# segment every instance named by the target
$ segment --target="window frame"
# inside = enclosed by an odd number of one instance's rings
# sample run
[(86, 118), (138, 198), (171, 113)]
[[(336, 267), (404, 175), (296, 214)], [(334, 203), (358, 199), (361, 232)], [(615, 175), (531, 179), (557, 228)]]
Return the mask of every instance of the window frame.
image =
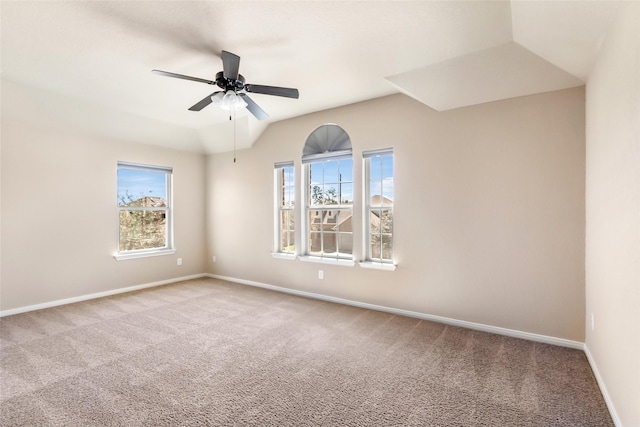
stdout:
[[(117, 237), (117, 250), (114, 256), (115, 260), (123, 260), (174, 254), (175, 252), (173, 234), (173, 168), (169, 167), (140, 164), (119, 161), (117, 164), (117, 172), (121, 170), (131, 170), (143, 172), (163, 173), (165, 175), (166, 195), (166, 207), (126, 206), (121, 206), (117, 200), (117, 211), (118, 217), (117, 224), (118, 228)], [(121, 235), (120, 228), (120, 216), (122, 211), (134, 211), (155, 212), (162, 211), (165, 215), (165, 245), (161, 247), (120, 251), (120, 244)], [(116, 172), (117, 187), (119, 183)]]
[[(272, 256), (278, 258), (291, 259), (295, 259), (297, 254), (296, 235), (297, 222), (295, 217), (296, 191), (295, 166), (292, 160), (287, 162), (274, 163), (274, 240)], [(293, 228), (287, 228), (287, 236), (290, 238), (293, 234), (293, 240), (289, 239), (290, 246), (293, 245), (293, 250), (286, 250), (283, 246), (283, 226), (282, 216), (283, 212), (289, 212), (292, 218), (293, 224)], [(291, 206), (286, 206), (282, 191), (287, 187), (284, 177), (287, 169), (291, 169), (292, 181), (290, 192), (292, 197)]]
[[(339, 230), (335, 232), (336, 238), (336, 252), (329, 255), (323, 253), (319, 254), (311, 252), (311, 238), (312, 226), (311, 215), (317, 216), (320, 211), (320, 219), (324, 218), (324, 212), (339, 211), (351, 211), (352, 223), (353, 225), (353, 216), (355, 211), (354, 200), (351, 200), (351, 204), (342, 204), (342, 200), (337, 200), (339, 204), (330, 204), (312, 205), (312, 193), (311, 170), (313, 164), (323, 163), (323, 169), (322, 186), (329, 184), (335, 184), (340, 187), (345, 184), (350, 184), (353, 192), (354, 186), (354, 167), (353, 160), (350, 150), (349, 152), (333, 153), (327, 153), (324, 155), (316, 155), (310, 158), (303, 159), (302, 198), (302, 202), (304, 207), (303, 224), (304, 235), (302, 237), (302, 246), (304, 249), (304, 255), (299, 259), (306, 261), (329, 263), (343, 265), (354, 265), (354, 236), (353, 227), (349, 233), (341, 233)], [(339, 178), (338, 182), (325, 182), (324, 173), (326, 163), (334, 161), (350, 160), (351, 164), (351, 181), (343, 181)], [(339, 251), (339, 239), (341, 234), (349, 234), (351, 241), (351, 254), (344, 254)], [(323, 235), (324, 231), (321, 226), (320, 234)], [(343, 196), (339, 194), (339, 199)], [(342, 174), (338, 173), (338, 177)]]
[[(392, 177), (395, 191), (395, 159), (392, 148), (375, 150), (362, 152), (363, 160), (363, 242), (364, 261), (359, 264), (366, 268), (378, 268), (388, 270), (394, 270), (396, 265), (394, 255), (395, 239), (394, 220), (395, 222), (394, 209), (394, 199), (390, 206), (384, 204), (372, 205), (371, 200), (371, 159), (378, 157), (381, 159), (381, 167), (382, 169), (382, 158), (390, 156), (393, 167), (393, 172)], [(383, 258), (382, 245), (380, 248), (380, 257), (374, 257), (371, 242), (372, 237), (371, 230), (372, 226), (371, 219), (374, 212), (374, 211), (391, 210), (391, 230), (387, 233), (380, 232), (380, 242), (385, 235), (390, 237), (391, 249), (391, 258)], [(380, 178), (381, 186), (384, 179), (381, 169)], [(383, 190), (380, 196), (384, 198), (384, 192)]]

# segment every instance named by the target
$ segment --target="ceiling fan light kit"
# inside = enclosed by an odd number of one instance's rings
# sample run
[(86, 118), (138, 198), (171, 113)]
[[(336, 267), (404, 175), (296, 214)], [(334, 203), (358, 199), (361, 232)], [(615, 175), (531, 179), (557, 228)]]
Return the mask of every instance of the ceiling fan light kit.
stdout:
[(227, 51), (222, 51), (223, 71), (217, 72), (215, 81), (153, 69), (152, 73), (164, 76), (194, 81), (219, 86), (222, 90), (211, 94), (189, 108), (190, 111), (199, 111), (212, 103), (227, 111), (235, 111), (245, 108), (259, 120), (263, 120), (269, 117), (267, 113), (258, 106), (245, 92), (263, 94), (298, 99), (299, 95), (298, 89), (281, 87), (245, 84), (245, 77), (239, 74), (239, 67), (240, 57)]
[(214, 94), (211, 98), (213, 103), (217, 106), (226, 111), (238, 111), (244, 108), (248, 105), (243, 98), (237, 95), (234, 91), (230, 91), (224, 92), (219, 91)]

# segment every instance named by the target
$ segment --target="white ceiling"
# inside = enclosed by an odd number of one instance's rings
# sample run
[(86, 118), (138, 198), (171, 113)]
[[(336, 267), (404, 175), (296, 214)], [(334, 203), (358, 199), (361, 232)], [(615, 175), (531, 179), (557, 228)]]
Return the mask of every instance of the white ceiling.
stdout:
[(403, 91), (438, 111), (584, 84), (619, 1), (384, 1), (277, 1), (157, 1), (1, 1), (2, 114), (36, 122), (79, 129), (101, 135), (206, 153), (231, 150), (233, 143), (233, 128), (226, 113), (212, 105), (197, 113), (187, 109), (217, 88), (205, 84), (153, 75), (150, 70), (157, 69), (213, 80), (222, 67), (219, 51), (226, 50), (241, 56), (240, 71), (249, 83), (299, 88), (300, 100), (255, 94), (251, 96), (271, 117), (262, 123), (244, 111), (236, 122), (237, 147), (249, 147), (271, 122)]

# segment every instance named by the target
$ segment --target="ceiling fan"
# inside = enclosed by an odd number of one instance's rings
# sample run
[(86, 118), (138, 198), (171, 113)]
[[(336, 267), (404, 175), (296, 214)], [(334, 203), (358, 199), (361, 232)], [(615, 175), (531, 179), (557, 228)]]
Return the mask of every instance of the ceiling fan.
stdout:
[(259, 120), (263, 120), (269, 117), (267, 113), (258, 106), (245, 92), (278, 96), (298, 99), (299, 93), (297, 89), (271, 86), (258, 85), (245, 83), (245, 78), (239, 72), (240, 57), (232, 53), (223, 50), (221, 55), (223, 63), (223, 71), (217, 72), (215, 80), (209, 80), (153, 69), (152, 73), (165, 76), (216, 85), (223, 90), (214, 92), (188, 109), (192, 111), (199, 111), (210, 104), (214, 103), (224, 109), (234, 111), (245, 107)]

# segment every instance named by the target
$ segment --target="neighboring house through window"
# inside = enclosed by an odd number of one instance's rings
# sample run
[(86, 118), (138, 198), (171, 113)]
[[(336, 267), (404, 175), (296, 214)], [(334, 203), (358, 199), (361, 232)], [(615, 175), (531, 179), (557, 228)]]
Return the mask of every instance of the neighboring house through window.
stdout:
[(171, 195), (172, 169), (167, 167), (152, 166), (119, 162), (117, 169), (118, 186), (117, 191), (117, 198), (119, 214), (119, 235), (118, 252), (115, 259), (125, 259), (174, 253), (172, 238), (172, 212)]
[(386, 263), (393, 263), (393, 212), (394, 190), (394, 166), (392, 149), (385, 149), (365, 152), (363, 154), (365, 175), (364, 179), (365, 187), (365, 199), (364, 220), (366, 252), (367, 261)]
[(342, 128), (332, 123), (321, 126), (312, 132), (305, 143), (302, 160), (304, 165), (305, 187), (305, 255), (324, 259), (353, 260), (353, 164), (350, 138)]
[(275, 246), (276, 253), (294, 256), (296, 252), (295, 243), (295, 220), (294, 216), (295, 200), (295, 184), (294, 167), (293, 162), (283, 162), (274, 164), (275, 174), (275, 205), (276, 209)]

